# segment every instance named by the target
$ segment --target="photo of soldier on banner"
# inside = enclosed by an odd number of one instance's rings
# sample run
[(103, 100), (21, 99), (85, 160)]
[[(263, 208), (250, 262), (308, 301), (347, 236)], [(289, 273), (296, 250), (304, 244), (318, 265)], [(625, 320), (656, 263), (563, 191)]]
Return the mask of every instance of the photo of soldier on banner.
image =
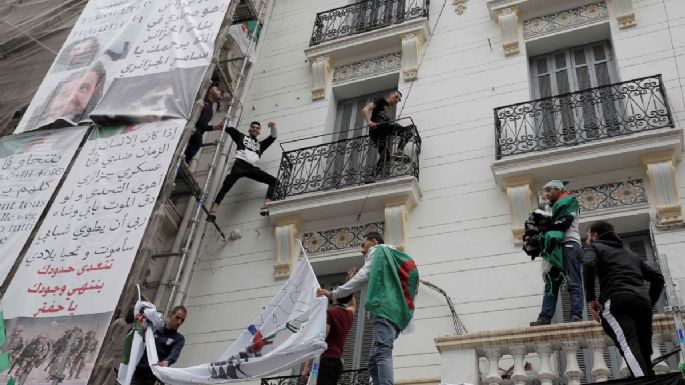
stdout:
[(52, 383), (55, 378), (62, 379), (61, 384), (74, 385), (86, 385), (92, 370), (111, 317), (111, 312), (78, 316), (41, 318), (20, 317), (5, 321), (7, 340), (4, 350), (9, 353), (11, 364), (9, 370), (0, 374), (0, 380), (6, 383), (12, 378), (17, 385), (47, 385)]

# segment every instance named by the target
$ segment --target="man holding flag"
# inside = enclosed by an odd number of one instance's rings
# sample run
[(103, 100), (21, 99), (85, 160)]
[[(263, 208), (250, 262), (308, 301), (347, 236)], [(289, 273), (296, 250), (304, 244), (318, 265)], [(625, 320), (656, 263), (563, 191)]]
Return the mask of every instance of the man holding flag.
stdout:
[(358, 290), (362, 289), (362, 298), (365, 298), (365, 308), (374, 315), (373, 324), (373, 342), (369, 357), (369, 372), (375, 385), (394, 385), (394, 380), (392, 358), (392, 352), (395, 340), (401, 331), (407, 327), (413, 316), (414, 308), (414, 300), (418, 287), (419, 276), (414, 261), (407, 255), (384, 243), (383, 239), (379, 233), (371, 232), (366, 235), (362, 242), (362, 253), (365, 257), (365, 264), (348, 282), (332, 291), (317, 289), (317, 296), (325, 296), (332, 300), (347, 296)]

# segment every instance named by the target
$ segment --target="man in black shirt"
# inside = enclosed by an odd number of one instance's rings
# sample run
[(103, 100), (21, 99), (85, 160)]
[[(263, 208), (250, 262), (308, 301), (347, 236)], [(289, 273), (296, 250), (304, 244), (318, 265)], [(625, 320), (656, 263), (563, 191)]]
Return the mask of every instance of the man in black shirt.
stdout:
[(205, 97), (203, 109), (195, 125), (195, 129), (188, 142), (185, 152), (185, 160), (188, 165), (192, 159), (200, 149), (203, 143), (203, 134), (208, 131), (223, 129), (223, 123), (215, 125), (209, 125), (214, 115), (213, 105), (221, 99), (222, 95), (220, 90), (216, 84), (210, 86)]
[[(165, 321), (166, 324), (155, 330), (155, 345), (157, 350), (159, 361), (158, 366), (168, 367), (177, 361), (184, 346), (185, 342), (185, 337), (176, 330), (184, 323), (188, 312), (184, 306), (176, 306), (171, 311)], [(131, 385), (154, 385), (157, 380), (150, 368), (146, 353), (144, 353), (136, 368), (131, 381)]]
[[(652, 309), (659, 298), (664, 286), (664, 278), (661, 274), (624, 247), (621, 240), (615, 233), (612, 225), (604, 221), (598, 221), (591, 225), (587, 234), (587, 245), (583, 253), (583, 277), (587, 303), (593, 319), (601, 323), (605, 331), (614, 341), (624, 358), (630, 371), (635, 378), (654, 374), (650, 364), (650, 359), (652, 352)], [(599, 277), (600, 291), (599, 301), (595, 295), (595, 277)], [(645, 286), (645, 281), (649, 282), (649, 288)]]
[[(391, 92), (384, 98), (380, 98), (366, 105), (362, 110), (362, 115), (368, 126), (370, 139), (377, 149), (379, 157), (373, 173), (366, 178), (368, 183), (374, 182), (377, 176), (384, 170), (388, 169), (391, 165), (390, 160), (396, 158), (401, 161), (407, 161), (408, 157), (403, 152), (406, 142), (411, 138), (412, 132), (410, 128), (393, 122), (394, 118), (391, 108), (401, 101), (402, 93), (396, 90)], [(372, 167), (373, 159), (370, 151), (368, 164)], [(397, 142), (397, 148), (394, 154), (392, 152), (392, 147)]]
[[(218, 193), (207, 217), (207, 221), (214, 221), (216, 217), (215, 213), (224, 197), (239, 178), (245, 177), (268, 185), (266, 196), (266, 203), (271, 202), (276, 188), (277, 182), (276, 178), (257, 167), (255, 165), (263, 153), (277, 138), (277, 131), (275, 122), (269, 122), (270, 136), (260, 142), (257, 139), (261, 131), (261, 126), (259, 122), (253, 120), (248, 131), (249, 135), (245, 135), (241, 133), (233, 127), (227, 127), (226, 132), (231, 136), (237, 147), (235, 157), (235, 161), (230, 173), (226, 177), (221, 188)], [(268, 215), (268, 209), (262, 209), (260, 215)]]

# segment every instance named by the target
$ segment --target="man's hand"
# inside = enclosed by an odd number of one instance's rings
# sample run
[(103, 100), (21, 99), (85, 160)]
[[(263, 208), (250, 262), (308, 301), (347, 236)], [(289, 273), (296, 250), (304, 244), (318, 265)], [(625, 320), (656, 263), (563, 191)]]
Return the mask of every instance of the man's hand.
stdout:
[(592, 316), (592, 319), (596, 321), (601, 323), (600, 312), (602, 311), (601, 306), (601, 305), (598, 300), (595, 300), (588, 302), (588, 307)]
[(326, 290), (327, 289), (318, 288), (316, 294), (317, 297), (326, 296), (329, 300), (332, 299), (332, 295), (330, 291)]
[(368, 127), (371, 129), (375, 129), (377, 126), (377, 124), (371, 121), (367, 122)]
[(163, 367), (167, 367), (169, 366), (169, 362), (165, 360), (158, 362), (158, 365)]
[(223, 129), (225, 122), (226, 121), (222, 121), (222, 122), (213, 126), (213, 130), (219, 130)]
[(269, 121), (267, 125), (271, 130), (273, 128), (277, 125), (274, 122), (270, 121)]

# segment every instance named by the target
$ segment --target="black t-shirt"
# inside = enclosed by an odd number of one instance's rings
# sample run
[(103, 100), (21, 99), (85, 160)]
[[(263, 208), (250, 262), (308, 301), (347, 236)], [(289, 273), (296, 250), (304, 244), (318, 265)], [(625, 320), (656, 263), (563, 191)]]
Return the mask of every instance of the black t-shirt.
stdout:
[(390, 106), (388, 102), (385, 98), (380, 98), (374, 101), (375, 106), (371, 114), (371, 121), (375, 123), (382, 123), (387, 122), (393, 120), (391, 116), (391, 111)]

